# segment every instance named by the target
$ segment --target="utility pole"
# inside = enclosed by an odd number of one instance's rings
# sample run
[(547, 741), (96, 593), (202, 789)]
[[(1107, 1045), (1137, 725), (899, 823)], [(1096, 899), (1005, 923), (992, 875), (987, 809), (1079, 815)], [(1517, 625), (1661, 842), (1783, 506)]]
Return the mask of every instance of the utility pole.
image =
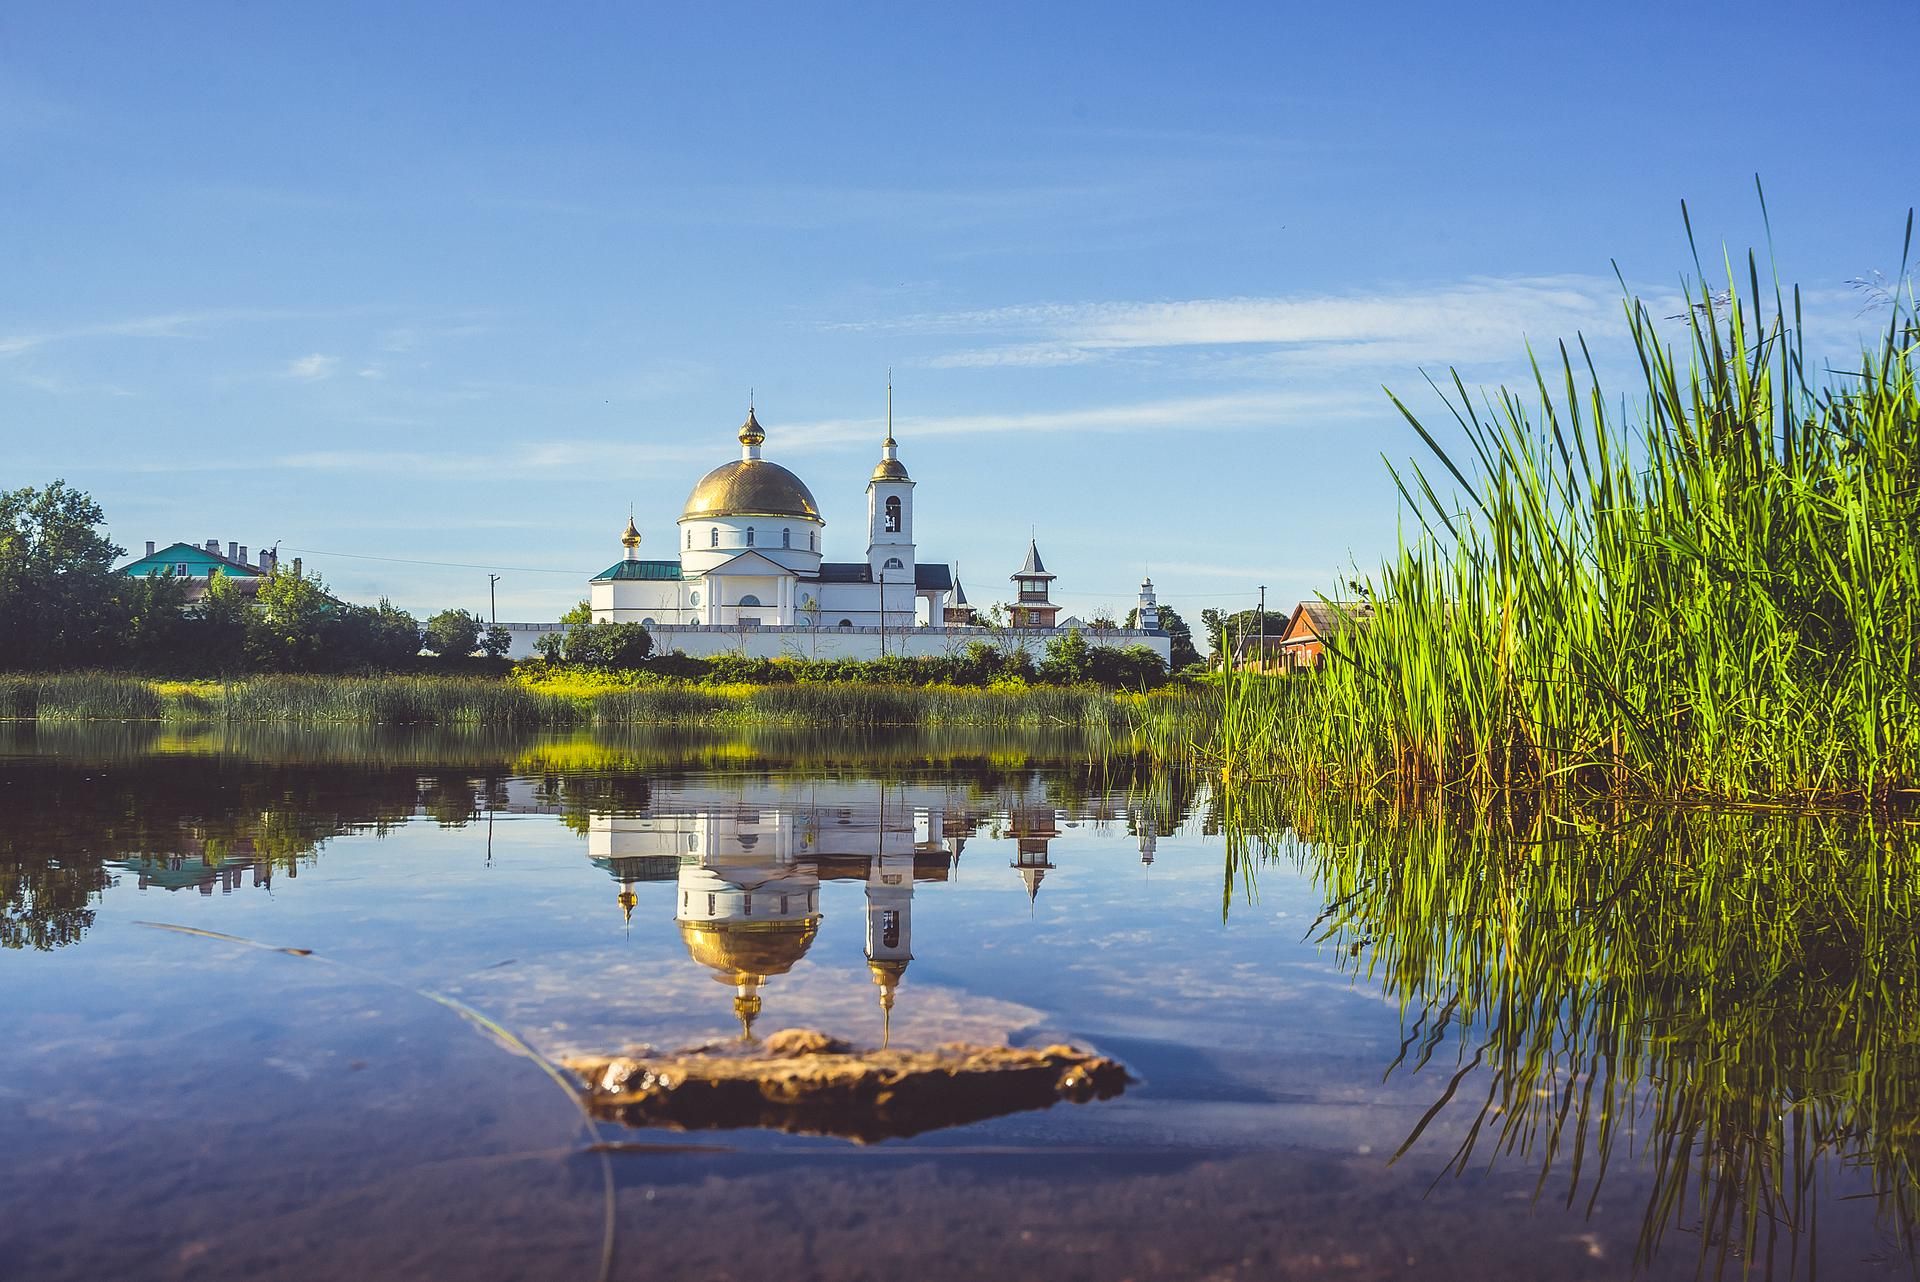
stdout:
[(491, 626), (497, 626), (497, 606), (495, 586), (502, 576), (489, 573), (490, 621)]
[(1265, 626), (1264, 622), (1266, 586), (1260, 584), (1257, 617), (1258, 644), (1259, 649), (1256, 661), (1256, 670), (1263, 668), (1265, 664), (1267, 655), (1267, 649), (1265, 641)]

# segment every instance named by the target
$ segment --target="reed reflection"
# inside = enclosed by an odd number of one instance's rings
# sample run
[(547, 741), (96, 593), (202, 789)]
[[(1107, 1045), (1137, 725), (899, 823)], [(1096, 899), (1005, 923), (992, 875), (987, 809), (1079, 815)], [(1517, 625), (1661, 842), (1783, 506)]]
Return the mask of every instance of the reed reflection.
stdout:
[(1405, 1042), (1388, 1072), (1446, 1071), (1437, 1100), (1404, 1142), (1396, 1161), (1461, 1113), (1466, 1126), (1445, 1168), (1463, 1174), (1476, 1163), (1533, 1161), (1544, 1193), (1556, 1180), (1567, 1206), (1594, 1210), (1610, 1170), (1626, 1164), (1653, 1174), (1637, 1259), (1648, 1266), (1670, 1233), (1698, 1234), (1703, 1271), (1795, 1272), (1809, 1263), (1821, 1206), (1840, 1196), (1876, 1198), (1883, 1227), (1913, 1255), (1920, 1195), (1920, 870), (1907, 828), (1866, 817), (1534, 809), (1460, 814), (1436, 808), (1367, 806), (1267, 794), (1232, 798), (1227, 902), (1269, 858), (1295, 863), (1316, 879), (1328, 904), (1314, 929), (1343, 967), (1377, 982), (1401, 1006)]

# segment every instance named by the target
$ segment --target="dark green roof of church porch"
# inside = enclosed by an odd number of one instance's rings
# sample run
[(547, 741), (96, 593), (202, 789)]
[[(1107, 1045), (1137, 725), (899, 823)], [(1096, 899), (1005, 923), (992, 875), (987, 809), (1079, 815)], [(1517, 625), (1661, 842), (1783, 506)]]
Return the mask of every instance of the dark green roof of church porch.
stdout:
[(622, 560), (595, 576), (592, 581), (624, 580), (629, 581), (676, 581), (682, 578), (679, 561), (635, 560)]

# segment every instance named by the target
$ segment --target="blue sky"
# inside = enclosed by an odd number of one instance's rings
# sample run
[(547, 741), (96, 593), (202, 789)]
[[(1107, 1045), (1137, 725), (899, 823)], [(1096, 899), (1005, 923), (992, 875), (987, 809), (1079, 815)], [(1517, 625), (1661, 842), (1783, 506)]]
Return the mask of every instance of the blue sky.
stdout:
[(1584, 330), (1618, 360), (1618, 264), (1635, 288), (1671, 295), (1690, 263), (1677, 205), (1686, 198), (1705, 249), (1764, 244), (1753, 174), (1765, 179), (1781, 273), (1807, 286), (1815, 349), (1846, 355), (1860, 326), (1849, 278), (1894, 270), (1920, 164), (1909, 99), (1916, 9), (1888, 4), (951, 6), (7, 5), (0, 29), (0, 486), (65, 478), (101, 499), (117, 542), (229, 539), (303, 555), (345, 596), (481, 608), (495, 567), (502, 619), (551, 619), (612, 559), (631, 502), (654, 555), (672, 556), (674, 517), (699, 474), (730, 457), (751, 386), (775, 457), (807, 479), (826, 513), (829, 557), (864, 555), (864, 479), (877, 455), (890, 366), (901, 455), (915, 477), (921, 559), (958, 561), (976, 603), (1003, 596), (1033, 527), (1070, 609), (1125, 608), (1144, 569), (1182, 612), (1303, 597), (1389, 546), (1399, 514), (1380, 458), (1415, 452), (1383, 384), (1439, 413), (1420, 373), (1457, 365), (1471, 383), (1520, 379), (1526, 350)]

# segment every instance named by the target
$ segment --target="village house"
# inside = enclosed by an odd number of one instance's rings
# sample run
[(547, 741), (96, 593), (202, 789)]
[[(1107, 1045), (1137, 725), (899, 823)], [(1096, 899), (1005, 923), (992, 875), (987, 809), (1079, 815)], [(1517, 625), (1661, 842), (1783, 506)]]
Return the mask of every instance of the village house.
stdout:
[(272, 574), (277, 564), (277, 552), (262, 548), (257, 563), (250, 560), (248, 546), (228, 541), (223, 554), (219, 540), (209, 538), (203, 546), (179, 541), (157, 550), (155, 541), (147, 541), (144, 555), (120, 568), (119, 572), (135, 578), (170, 576), (185, 583), (188, 602), (199, 601), (215, 575), (229, 578), (246, 595), (254, 595), (262, 579)]

